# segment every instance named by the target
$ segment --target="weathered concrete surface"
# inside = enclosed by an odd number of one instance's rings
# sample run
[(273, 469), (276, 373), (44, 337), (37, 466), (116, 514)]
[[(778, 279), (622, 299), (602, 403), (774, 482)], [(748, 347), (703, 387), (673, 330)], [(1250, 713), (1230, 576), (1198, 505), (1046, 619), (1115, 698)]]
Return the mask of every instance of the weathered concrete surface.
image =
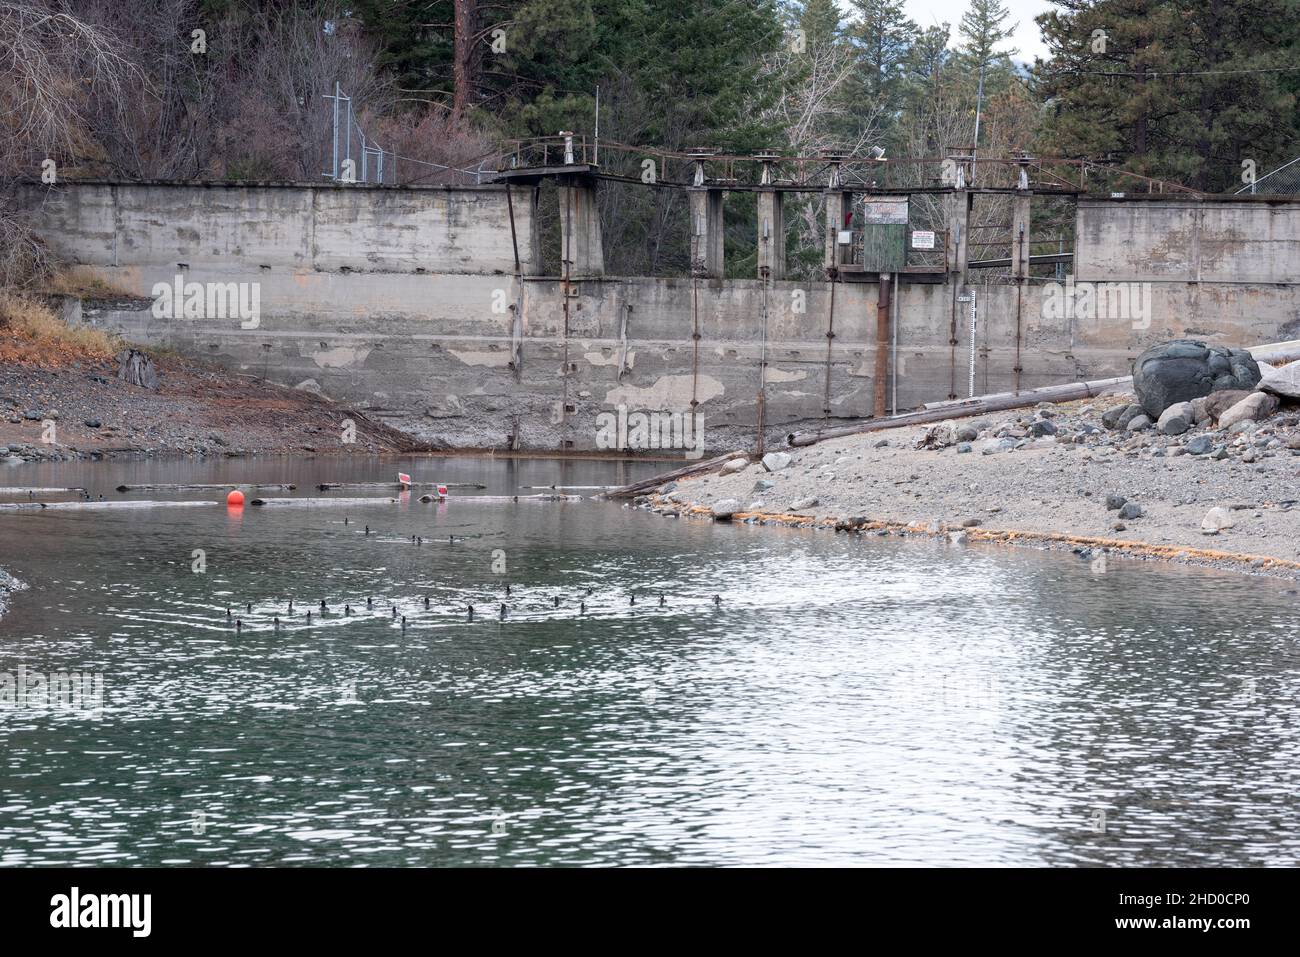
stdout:
[[(598, 414), (618, 407), (702, 413), (709, 452), (755, 444), (761, 386), (768, 445), (794, 428), (873, 413), (877, 283), (844, 281), (835, 287), (833, 318), (829, 283), (749, 280), (585, 277), (573, 282), (566, 321), (561, 283), (538, 275), (537, 224), (530, 190), (512, 193), (525, 288), (518, 289), (504, 187), (445, 189), (308, 186), (78, 185), (30, 192), (40, 231), (58, 253), (143, 298), (160, 282), (257, 282), (262, 312), (255, 328), (241, 328), (239, 320), (154, 318), (145, 301), (132, 308), (88, 304), (83, 320), (120, 332), (133, 341), (163, 345), (369, 410), (425, 439), (459, 447), (595, 448)], [(1053, 285), (1037, 278), (1022, 286), (974, 281), (979, 297), (975, 390), (982, 393), (1128, 374), (1133, 358), (1156, 341), (1184, 336), (1231, 347), (1294, 338), (1300, 321), (1300, 276), (1289, 235), (1300, 213), (1265, 203), (1079, 201), (1080, 281), (1140, 283), (1128, 308), (1094, 318), (1052, 308)], [(944, 283), (903, 282), (898, 291), (897, 409), (968, 393), (969, 332), (959, 275)], [(1270, 276), (1266, 281), (1232, 282), (1238, 260), (1242, 274)], [(1215, 281), (1189, 279), (1195, 263)]]
[(1220, 201), (1135, 196), (1126, 199), (1080, 198), (1077, 207), (1076, 276), (1082, 280), (1185, 281), (1207, 283), (1296, 283), (1300, 278), (1300, 202), (1252, 200)]
[[(108, 266), (163, 265), (235, 269), (257, 279), (256, 272), (295, 269), (362, 272), (511, 274), (515, 271), (505, 187), (366, 187), (335, 185), (216, 184), (206, 185), (80, 183), (55, 188), (27, 187), (27, 204), (36, 211), (38, 227), (71, 262)], [(513, 201), (521, 264), (526, 275), (537, 272), (536, 229), (531, 190), (515, 187)]]

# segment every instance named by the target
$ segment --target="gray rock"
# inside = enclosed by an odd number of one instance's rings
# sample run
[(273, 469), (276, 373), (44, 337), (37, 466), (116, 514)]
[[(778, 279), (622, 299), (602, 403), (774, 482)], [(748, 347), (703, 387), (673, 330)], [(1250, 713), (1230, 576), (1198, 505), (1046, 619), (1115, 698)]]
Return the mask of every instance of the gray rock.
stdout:
[(956, 437), (957, 427), (951, 419), (931, 425), (925, 431), (914, 443), (914, 449), (939, 449), (948, 447), (957, 441)]
[(1208, 511), (1201, 522), (1201, 531), (1206, 534), (1216, 534), (1221, 530), (1232, 527), (1235, 523), (1227, 509), (1216, 506)]
[(1180, 402), (1170, 406), (1162, 413), (1156, 423), (1157, 429), (1165, 435), (1178, 435), (1186, 432), (1195, 421), (1195, 413), (1191, 402)]
[(84, 421), (85, 427), (96, 429), (101, 428), (102, 422), (98, 419), (91, 418)]
[(1228, 458), (1228, 454), (1227, 449), (1221, 445), (1216, 447), (1210, 457), (1215, 460), (1223, 460)]
[(1186, 445), (1186, 450), (1189, 454), (1196, 455), (1204, 455), (1209, 453), (1213, 447), (1213, 443), (1210, 437), (1205, 435), (1198, 435), (1190, 439)]
[(1259, 385), (1260, 390), (1276, 395), (1291, 398), (1300, 398), (1300, 361), (1295, 361), (1264, 373)]
[(1048, 420), (1043, 419), (1033, 422), (1030, 427), (1030, 430), (1033, 435), (1038, 437), (1055, 435), (1058, 430), (1055, 424)]
[(776, 482), (765, 479), (758, 479), (755, 483), (752, 489), (753, 492), (765, 492), (775, 487)]
[(973, 447), (971, 441), (961, 441), (956, 446), (956, 453), (970, 453)]
[(1137, 432), (1146, 430), (1152, 427), (1152, 421), (1150, 417), (1145, 414), (1138, 414), (1128, 421), (1124, 429), (1129, 432)]
[(31, 421), (41, 421), (44, 417), (42, 412), (38, 410), (32, 410), (30, 409), (23, 412), (23, 419)]
[(723, 464), (720, 471), (723, 475), (733, 474), (746, 468), (750, 464), (746, 458), (741, 457), (730, 460)]
[(817, 497), (808, 497), (794, 502), (790, 507), (792, 511), (799, 511), (809, 509), (815, 507), (818, 503)]
[(1133, 383), (1138, 402), (1150, 417), (1156, 418), (1171, 405), (1227, 389), (1254, 389), (1262, 377), (1258, 365), (1247, 350), (1210, 346), (1198, 340), (1180, 339), (1154, 345), (1139, 355), (1133, 366)]
[(714, 504), (711, 509), (711, 513), (715, 519), (729, 520), (736, 513), (741, 511), (743, 507), (739, 500), (733, 499), (726, 499)]
[(782, 452), (772, 452), (763, 456), (762, 463), (765, 469), (770, 472), (775, 472), (783, 469), (789, 466), (792, 460), (792, 455)]
[(1226, 429), (1239, 422), (1246, 421), (1257, 422), (1270, 416), (1278, 407), (1279, 401), (1276, 396), (1263, 392), (1254, 392), (1225, 411), (1219, 417), (1218, 424), (1221, 429)]
[(958, 441), (968, 443), (972, 442), (978, 438), (978, 430), (970, 425), (961, 425), (956, 432), (956, 437)]
[(1134, 502), (1126, 502), (1119, 511), (1119, 519), (1124, 520), (1132, 520), (1143, 516), (1144, 510), (1141, 505)]
[(1016, 446), (1015, 440), (1007, 438), (985, 440), (981, 448), (981, 454), (988, 455), (1008, 451)]
[(677, 488), (677, 481), (670, 481), (659, 488), (659, 493), (665, 495), (673, 491)]
[(1141, 406), (1136, 404), (1131, 404), (1122, 408), (1115, 420), (1115, 425), (1113, 428), (1120, 431), (1125, 430), (1131, 421), (1138, 416), (1143, 414), (1143, 410)]
[(1124, 405), (1118, 405), (1103, 413), (1101, 417), (1102, 425), (1106, 428), (1111, 429), (1115, 429), (1119, 428), (1119, 419), (1130, 406)]
[(1127, 501), (1125, 496), (1115, 493), (1109, 493), (1106, 498), (1105, 503), (1107, 510), (1117, 510), (1122, 508)]

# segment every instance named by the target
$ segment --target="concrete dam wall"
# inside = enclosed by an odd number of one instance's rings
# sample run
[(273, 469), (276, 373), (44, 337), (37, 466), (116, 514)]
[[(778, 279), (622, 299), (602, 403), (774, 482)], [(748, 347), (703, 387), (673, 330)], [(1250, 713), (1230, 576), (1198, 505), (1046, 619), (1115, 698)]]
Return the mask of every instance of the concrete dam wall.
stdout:
[[(955, 257), (936, 275), (898, 274), (892, 340), (877, 341), (880, 277), (867, 274), (852, 281), (601, 276), (598, 222), (587, 221), (564, 240), (569, 277), (543, 276), (537, 193), (529, 187), (372, 187), (353, 185), (73, 183), (26, 190), (38, 231), (63, 260), (80, 265), (138, 299), (85, 302), (81, 321), (283, 384), (317, 391), (446, 448), (601, 449), (602, 412), (698, 413), (707, 451), (754, 446), (760, 423), (771, 446), (790, 430), (968, 394), (972, 362), (968, 293), (975, 292), (974, 381), (977, 394), (1129, 373), (1130, 362), (1146, 345), (1179, 335), (1238, 346), (1300, 336), (1300, 205), (1276, 200), (1078, 199), (1074, 284), (1028, 274), (994, 277)], [(247, 283), (256, 287), (257, 319), (202, 311), (195, 316), (154, 308), (157, 284), (175, 285)], [(890, 353), (886, 408), (875, 410), (876, 356), (882, 348)]]

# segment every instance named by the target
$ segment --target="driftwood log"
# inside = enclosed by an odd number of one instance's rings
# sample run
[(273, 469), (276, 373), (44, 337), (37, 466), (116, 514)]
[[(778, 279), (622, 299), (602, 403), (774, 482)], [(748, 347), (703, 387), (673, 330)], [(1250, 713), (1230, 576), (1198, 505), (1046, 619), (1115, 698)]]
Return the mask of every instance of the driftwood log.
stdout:
[(358, 482), (352, 483), (334, 482), (318, 483), (316, 488), (320, 491), (347, 489), (401, 490), (405, 488), (436, 488), (440, 486), (450, 489), (471, 489), (480, 490), (485, 489), (486, 485), (478, 483), (457, 483), (415, 482), (405, 485), (395, 482)]
[(118, 485), (115, 490), (120, 493), (142, 491), (169, 491), (202, 490), (245, 489), (284, 490), (295, 490), (297, 486), (293, 484), (255, 484), (245, 483), (223, 484), (161, 484)]
[(694, 463), (684, 467), (624, 486), (614, 488), (605, 493), (604, 497), (613, 499), (634, 497), (652, 490), (669, 481), (701, 473), (718, 467), (728, 461), (737, 457), (746, 456), (747, 452), (735, 451), (722, 456)]

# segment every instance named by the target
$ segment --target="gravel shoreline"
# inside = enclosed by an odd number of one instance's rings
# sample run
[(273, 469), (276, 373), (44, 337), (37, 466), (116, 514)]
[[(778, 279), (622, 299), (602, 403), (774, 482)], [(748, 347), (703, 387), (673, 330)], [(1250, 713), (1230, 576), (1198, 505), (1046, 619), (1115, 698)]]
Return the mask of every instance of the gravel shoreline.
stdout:
[(1219, 431), (1211, 421), (1171, 436), (1142, 421), (1134, 431), (1103, 425), (1103, 413), (1113, 425), (1119, 409), (1134, 402), (1129, 394), (1025, 410), (839, 438), (767, 456), (771, 470), (759, 461), (730, 462), (719, 471), (666, 484), (634, 504), (667, 515), (701, 515), (754, 523), (829, 528), (866, 534), (943, 536), (955, 546), (991, 542), (1070, 550), (1094, 562), (1107, 556), (1164, 560), (1300, 580), (1300, 415), (1287, 407), (1273, 417)]
[(262, 454), (373, 454), (430, 451), (432, 447), (355, 410), (336, 405), (310, 392), (282, 387), (248, 376), (237, 375), (207, 364), (170, 355), (155, 356), (159, 382), (157, 390), (130, 385), (117, 378), (117, 363), (110, 359), (85, 358), (55, 367), (16, 364), (0, 366), (0, 462), (17, 465), (25, 462), (134, 459), (180, 456), (225, 458)]

